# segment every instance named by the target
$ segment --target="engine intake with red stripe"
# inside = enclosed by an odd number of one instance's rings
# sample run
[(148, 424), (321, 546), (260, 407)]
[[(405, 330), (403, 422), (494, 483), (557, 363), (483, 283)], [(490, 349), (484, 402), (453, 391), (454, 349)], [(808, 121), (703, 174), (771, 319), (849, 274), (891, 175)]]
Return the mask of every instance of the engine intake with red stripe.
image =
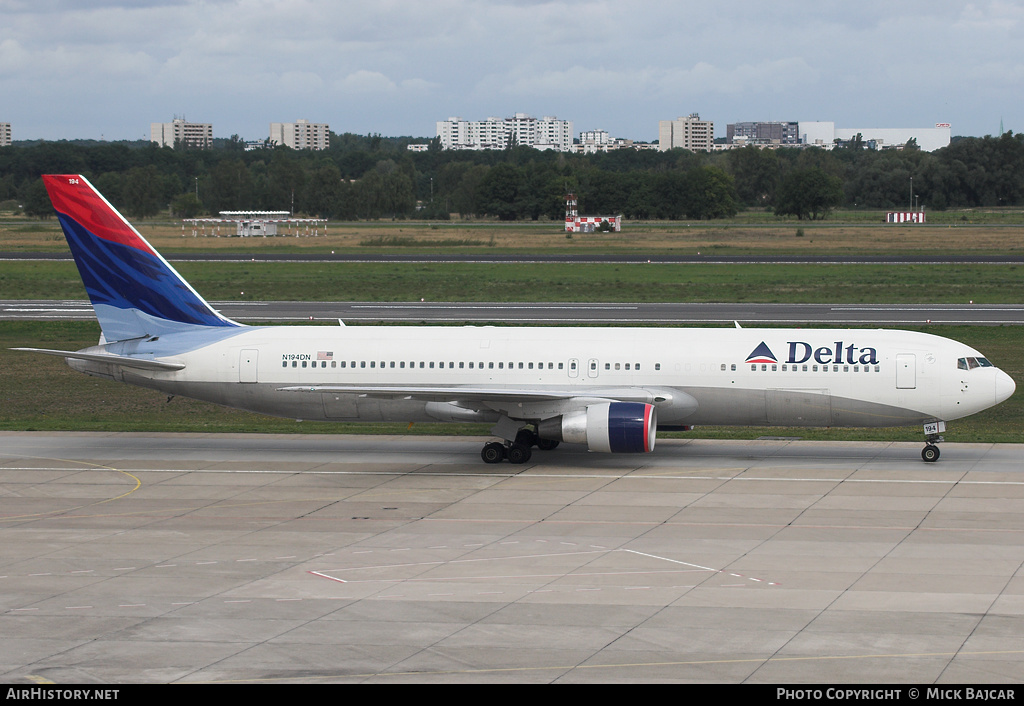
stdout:
[(640, 453), (653, 451), (655, 445), (657, 425), (656, 409), (651, 404), (628, 402), (611, 402), (589, 405), (586, 409), (544, 420), (538, 426), (538, 437), (586, 445), (590, 451), (620, 453)]

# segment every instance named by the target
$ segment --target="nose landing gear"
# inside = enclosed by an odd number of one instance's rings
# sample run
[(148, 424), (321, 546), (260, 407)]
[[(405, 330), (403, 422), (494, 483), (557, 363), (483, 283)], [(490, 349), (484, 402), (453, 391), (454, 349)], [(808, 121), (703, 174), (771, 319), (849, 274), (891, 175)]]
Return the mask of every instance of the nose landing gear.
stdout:
[(922, 459), (926, 462), (936, 462), (940, 456), (940, 451), (937, 444), (944, 440), (941, 433), (946, 431), (946, 426), (943, 420), (924, 424), (924, 432), (926, 436), (926, 445), (921, 453)]

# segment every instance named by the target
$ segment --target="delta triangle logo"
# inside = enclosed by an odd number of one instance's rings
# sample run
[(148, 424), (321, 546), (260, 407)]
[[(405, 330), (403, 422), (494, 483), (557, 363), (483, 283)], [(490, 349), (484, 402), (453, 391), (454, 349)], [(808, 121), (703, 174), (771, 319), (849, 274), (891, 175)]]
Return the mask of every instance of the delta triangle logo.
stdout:
[(765, 342), (762, 341), (746, 359), (746, 363), (778, 363), (777, 359)]

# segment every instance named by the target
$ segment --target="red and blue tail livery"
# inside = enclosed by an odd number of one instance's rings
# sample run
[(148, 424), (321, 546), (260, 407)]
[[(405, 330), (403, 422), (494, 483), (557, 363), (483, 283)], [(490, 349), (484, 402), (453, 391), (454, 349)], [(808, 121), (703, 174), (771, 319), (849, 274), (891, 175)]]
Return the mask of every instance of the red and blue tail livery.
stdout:
[(217, 313), (84, 177), (77, 175), (45, 175), (43, 179), (101, 327), (105, 341), (111, 342), (182, 331), (194, 327), (236, 327), (241, 326)]

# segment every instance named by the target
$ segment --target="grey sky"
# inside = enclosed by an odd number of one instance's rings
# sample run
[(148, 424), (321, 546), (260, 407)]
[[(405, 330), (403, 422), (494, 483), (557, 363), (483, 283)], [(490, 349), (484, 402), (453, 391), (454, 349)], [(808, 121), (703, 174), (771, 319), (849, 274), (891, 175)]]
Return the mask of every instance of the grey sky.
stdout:
[(433, 137), (436, 122), (455, 115), (472, 120), (521, 112), (575, 121), (575, 130), (605, 129), (618, 137), (656, 140), (658, 121), (697, 112), (724, 136), (726, 123), (751, 120), (833, 120), (838, 127), (927, 127), (949, 121), (954, 135), (997, 134), (1001, 118), (1007, 129), (1024, 130), (1024, 1), (960, 3), (937, 0), (834, 2), (777, 2), (562, 1), (380, 0), (371, 3), (330, 0), (0, 0), (0, 121), (13, 123), (14, 139), (148, 138), (150, 121), (168, 121), (176, 114), (214, 125), (215, 137), (264, 138), (270, 122), (303, 119), (329, 123), (333, 131)]

